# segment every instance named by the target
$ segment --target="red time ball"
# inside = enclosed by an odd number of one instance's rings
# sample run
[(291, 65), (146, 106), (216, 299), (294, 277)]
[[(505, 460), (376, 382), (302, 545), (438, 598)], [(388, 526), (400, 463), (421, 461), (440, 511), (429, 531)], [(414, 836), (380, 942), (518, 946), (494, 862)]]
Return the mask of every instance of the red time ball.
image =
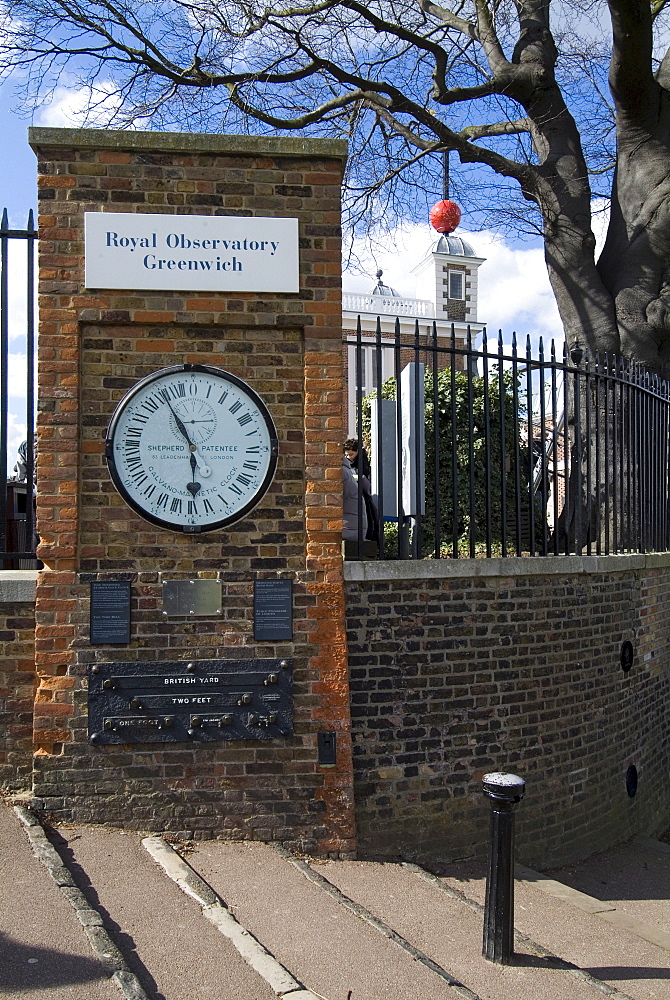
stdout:
[(434, 229), (441, 233), (450, 233), (454, 231), (460, 223), (461, 217), (461, 211), (458, 205), (454, 202), (450, 200), (440, 200), (430, 209), (430, 222)]

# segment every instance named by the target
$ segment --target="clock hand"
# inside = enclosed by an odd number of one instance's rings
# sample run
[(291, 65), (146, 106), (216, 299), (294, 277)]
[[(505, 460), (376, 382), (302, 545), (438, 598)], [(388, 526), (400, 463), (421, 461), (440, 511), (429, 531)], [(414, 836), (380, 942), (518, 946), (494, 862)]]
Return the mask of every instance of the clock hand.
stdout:
[(180, 432), (186, 440), (193, 458), (193, 452), (197, 453), (202, 463), (200, 470), (202, 476), (207, 477), (211, 474), (211, 470), (206, 464), (198, 452), (197, 445), (191, 441), (186, 428), (184, 424), (173, 408), (169, 400), (164, 397), (167, 404), (175, 420), (177, 426)]
[(187, 441), (189, 448), (192, 452), (196, 450), (196, 447), (190, 439), (186, 427), (177, 414), (166, 395), (165, 400), (174, 418), (179, 431)]
[(190, 462), (192, 473), (192, 482), (187, 484), (187, 489), (194, 498), (201, 489), (201, 484), (195, 481), (195, 474), (197, 466), (197, 461), (194, 454), (191, 452)]

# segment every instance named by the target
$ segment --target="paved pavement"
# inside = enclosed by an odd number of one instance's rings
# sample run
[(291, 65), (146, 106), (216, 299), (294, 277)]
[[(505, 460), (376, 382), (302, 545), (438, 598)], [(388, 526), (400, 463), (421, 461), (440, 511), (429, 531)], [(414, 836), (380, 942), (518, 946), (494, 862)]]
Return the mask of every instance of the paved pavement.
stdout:
[(295, 856), (280, 848), (258, 843), (206, 842), (174, 850), (160, 838), (102, 828), (61, 825), (46, 836), (30, 813), (0, 804), (0, 996), (25, 1000), (272, 1000), (279, 995), (289, 1000), (595, 1000), (670, 1000), (670, 846), (654, 841), (638, 841), (544, 876), (519, 866), (516, 887), (516, 955), (512, 966), (495, 966), (481, 958), (484, 875), (481, 864), (449, 864), (432, 874), (412, 864), (322, 861)]

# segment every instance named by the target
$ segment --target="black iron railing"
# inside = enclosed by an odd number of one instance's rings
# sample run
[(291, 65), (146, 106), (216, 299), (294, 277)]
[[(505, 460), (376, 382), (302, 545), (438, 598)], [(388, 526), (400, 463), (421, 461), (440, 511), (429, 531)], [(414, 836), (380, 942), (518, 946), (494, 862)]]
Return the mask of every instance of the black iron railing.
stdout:
[[(10, 229), (5, 208), (0, 225), (0, 569), (29, 568), (38, 565), (35, 560), (35, 415), (34, 378), (35, 355), (34, 254), (37, 235), (31, 210), (26, 229)], [(18, 429), (21, 440), (18, 449), (15, 439), (10, 452), (10, 432), (14, 439)], [(19, 252), (10, 252), (10, 240), (14, 246)], [(25, 356), (25, 376), (21, 359)]]
[(364, 493), (368, 482), (359, 475), (358, 541), (346, 547), (349, 557), (410, 558), (582, 555), (670, 550), (669, 489), (670, 384), (626, 359), (600, 354), (590, 357), (577, 343), (557, 354), (553, 340), (547, 356), (541, 338), (535, 354), (529, 337), (520, 351), (515, 335), (506, 347), (501, 334), (491, 346), (484, 331), (477, 345), (469, 330), (463, 335), (438, 336), (437, 329), (415, 327), (414, 337), (401, 334), (398, 320), (393, 334), (383, 334), (380, 318), (374, 335), (358, 333), (345, 338), (349, 383), (354, 372), (355, 392), (350, 400), (350, 432), (370, 456), (370, 487), (381, 525), (375, 539), (366, 538)]

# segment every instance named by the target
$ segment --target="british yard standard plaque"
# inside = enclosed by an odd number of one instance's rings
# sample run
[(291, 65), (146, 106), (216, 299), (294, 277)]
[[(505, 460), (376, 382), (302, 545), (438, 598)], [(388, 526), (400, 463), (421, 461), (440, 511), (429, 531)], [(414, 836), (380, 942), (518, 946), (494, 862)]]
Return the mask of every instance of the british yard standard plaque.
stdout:
[(130, 643), (130, 600), (131, 590), (129, 581), (93, 581), (90, 585), (90, 644), (111, 644), (126, 645)]
[(254, 581), (254, 640), (259, 641), (278, 641), (293, 640), (293, 618), (292, 579), (268, 579)]
[(170, 662), (141, 662), (97, 663), (88, 667), (88, 708), (89, 742), (96, 744), (168, 743), (179, 742), (199, 743), (226, 740), (261, 740), (290, 736), (293, 732), (292, 677), (291, 660), (265, 658), (242, 660), (201, 660)]

